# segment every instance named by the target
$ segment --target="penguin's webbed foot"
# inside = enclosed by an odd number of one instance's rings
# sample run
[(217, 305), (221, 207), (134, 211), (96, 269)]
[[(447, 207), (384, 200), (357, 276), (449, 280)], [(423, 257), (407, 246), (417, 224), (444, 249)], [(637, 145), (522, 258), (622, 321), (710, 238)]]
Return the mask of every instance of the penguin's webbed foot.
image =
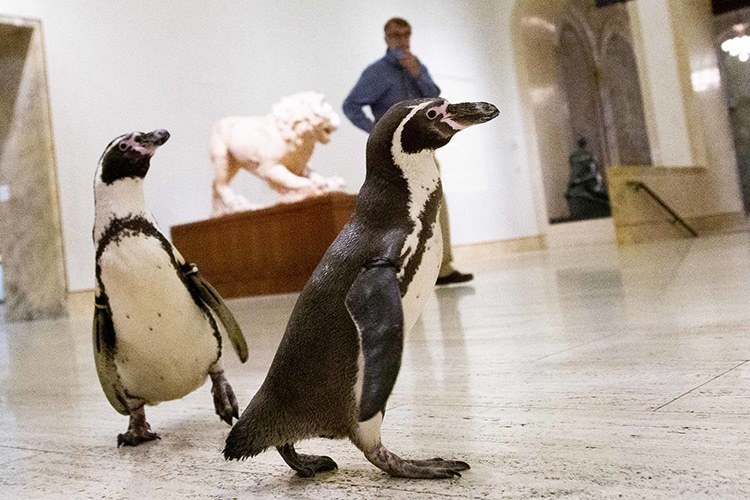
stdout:
[(224, 376), (223, 371), (214, 373), (210, 373), (212, 384), (211, 392), (213, 399), (216, 413), (220, 419), (231, 426), (233, 422), (233, 418), (239, 419), (239, 408), (236, 398), (230, 385)]
[(118, 434), (117, 439), (117, 446), (136, 446), (144, 442), (161, 439), (159, 435), (150, 431), (150, 425), (146, 420), (144, 407), (141, 406), (136, 409), (131, 411), (129, 416), (130, 418), (128, 431), (122, 434)]
[(422, 460), (414, 460), (404, 459), (404, 461), (418, 467), (428, 467), (449, 469), (459, 471), (469, 470), (470, 468), (469, 464), (463, 461), (457, 460), (446, 460), (438, 457), (437, 458)]
[(455, 460), (445, 460), (438, 458), (423, 460), (406, 460), (399, 457), (385, 448), (382, 443), (378, 443), (373, 449), (365, 453), (366, 458), (375, 466), (394, 477), (421, 479), (442, 479), (462, 476), (460, 472), (471, 468), (466, 462)]
[(141, 429), (137, 430), (129, 429), (126, 433), (118, 434), (117, 439), (117, 446), (136, 446), (141, 443), (159, 439), (162, 439), (158, 434), (151, 432), (147, 429)]
[(336, 462), (329, 457), (325, 456), (298, 454), (292, 444), (288, 443), (280, 447), (277, 447), (277, 450), (287, 464), (302, 477), (313, 477), (316, 473), (321, 472), (331, 471), (338, 468)]

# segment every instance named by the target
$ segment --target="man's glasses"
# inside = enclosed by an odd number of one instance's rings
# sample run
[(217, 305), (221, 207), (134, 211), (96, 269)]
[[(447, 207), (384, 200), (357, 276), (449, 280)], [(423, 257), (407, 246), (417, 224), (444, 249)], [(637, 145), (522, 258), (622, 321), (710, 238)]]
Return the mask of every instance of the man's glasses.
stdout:
[(409, 38), (411, 35), (411, 31), (406, 31), (408, 32), (394, 32), (387, 34), (386, 35), (387, 38), (397, 39), (404, 38)]

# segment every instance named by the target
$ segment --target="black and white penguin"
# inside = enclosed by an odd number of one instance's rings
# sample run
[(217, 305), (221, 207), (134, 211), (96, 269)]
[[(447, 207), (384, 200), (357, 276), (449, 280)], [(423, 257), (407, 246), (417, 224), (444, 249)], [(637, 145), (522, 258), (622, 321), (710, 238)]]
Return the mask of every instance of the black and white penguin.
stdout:
[(144, 406), (181, 398), (201, 386), (210, 374), (215, 408), (220, 418), (230, 425), (239, 414), (237, 401), (224, 375), (221, 359), (222, 332), (226, 333), (241, 360), (246, 361), (248, 355), (246, 342), (236, 321), (218, 294), (192, 264), (188, 264), (162, 233), (144, 203), (143, 181), (149, 169), (151, 157), (169, 137), (167, 130), (156, 130), (149, 133), (134, 132), (117, 137), (109, 144), (100, 158), (94, 181), (95, 213), (93, 236), (96, 253), (95, 308), (93, 326), (94, 357), (98, 376), (107, 399), (118, 412), (130, 416), (128, 432), (118, 435), (117, 444), (135, 446), (142, 442), (157, 439), (146, 420)]
[(313, 437), (349, 438), (373, 464), (392, 476), (412, 478), (446, 478), (460, 475), (460, 471), (470, 468), (465, 462), (439, 459), (405, 461), (389, 451), (381, 444), (380, 431), (386, 405), (400, 367), (404, 334), (412, 328), (434, 286), (441, 260), (442, 245), (438, 215), (442, 198), (441, 182), (433, 151), (449, 142), (454, 134), (469, 126), (491, 120), (499, 113), (496, 107), (487, 103), (450, 104), (441, 98), (403, 102), (395, 105), (380, 119), (368, 138), (366, 179), (360, 191), (354, 214), (328, 249), (298, 299), (266, 379), (227, 437), (224, 453), (225, 459), (245, 459), (274, 446), (288, 465), (303, 477), (338, 467), (330, 457), (297, 454), (293, 443)]

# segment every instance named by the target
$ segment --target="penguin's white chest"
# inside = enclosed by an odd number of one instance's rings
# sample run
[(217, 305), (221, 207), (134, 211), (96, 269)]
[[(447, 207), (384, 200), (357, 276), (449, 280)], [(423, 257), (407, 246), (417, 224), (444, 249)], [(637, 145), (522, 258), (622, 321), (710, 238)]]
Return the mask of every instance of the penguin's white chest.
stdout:
[(182, 397), (204, 383), (209, 367), (219, 358), (219, 346), (207, 317), (197, 305), (181, 280), (167, 253), (156, 238), (138, 235), (125, 237), (109, 244), (100, 257), (101, 279), (109, 300), (116, 337), (115, 361), (120, 379), (128, 394), (153, 404)]
[[(403, 155), (400, 160), (406, 177), (409, 193), (409, 216), (412, 222), (412, 231), (407, 235), (401, 254), (404, 260), (398, 279), (408, 281), (407, 288), (402, 300), (404, 315), (405, 334), (409, 332), (421, 314), (425, 301), (434, 288), (442, 259), (442, 234), (439, 222), (438, 210), (442, 201), (439, 172), (431, 152), (412, 155)], [(414, 272), (413, 276), (409, 276), (410, 272)]]
[(434, 290), (442, 259), (442, 233), (437, 219), (432, 227), (432, 236), (426, 240), (424, 251), (422, 255), (421, 260), (402, 300), (402, 304), (404, 315), (404, 332), (409, 333), (421, 314), (426, 300)]

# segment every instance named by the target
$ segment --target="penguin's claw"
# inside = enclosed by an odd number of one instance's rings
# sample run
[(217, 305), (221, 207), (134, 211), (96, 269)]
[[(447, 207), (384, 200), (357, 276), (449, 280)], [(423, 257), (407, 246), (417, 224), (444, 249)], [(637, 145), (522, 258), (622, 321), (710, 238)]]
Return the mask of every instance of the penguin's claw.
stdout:
[(319, 472), (324, 472), (336, 470), (338, 466), (334, 460), (327, 456), (306, 455), (300, 454), (298, 456), (300, 460), (305, 466), (313, 471), (313, 475)]
[(295, 450), (292, 444), (288, 444), (276, 448), (286, 463), (302, 477), (313, 477), (319, 472), (324, 472), (336, 470), (338, 466), (334, 460), (327, 456), (323, 456), (302, 454), (298, 454)]
[(438, 458), (423, 460), (404, 460), (385, 448), (382, 443), (378, 443), (373, 449), (365, 452), (366, 458), (374, 465), (393, 477), (420, 479), (444, 479), (462, 476), (459, 472), (471, 468), (466, 462), (454, 460), (445, 460)]
[(456, 460), (445, 460), (441, 458), (433, 458), (435, 459), (419, 460), (404, 460), (404, 462), (413, 466), (416, 468), (421, 468), (431, 470), (433, 475), (432, 478), (439, 478), (462, 477), (460, 471), (468, 470), (470, 467), (468, 463)]
[(434, 459), (420, 460), (404, 460), (413, 465), (421, 467), (430, 467), (442, 469), (450, 469), (456, 471), (460, 471), (469, 470), (470, 468), (469, 464), (465, 462), (457, 460), (445, 460), (441, 458), (432, 458)]
[(210, 374), (212, 379), (212, 386), (211, 391), (213, 398), (216, 413), (220, 419), (231, 426), (233, 422), (233, 418), (239, 419), (239, 407), (235, 396), (231, 387), (223, 375), (223, 372)]
[(226, 407), (220, 408), (217, 405), (216, 412), (219, 417), (220, 421), (224, 422), (231, 426), (233, 423), (233, 418), (239, 418), (232, 412), (231, 408)]
[(126, 433), (118, 434), (117, 439), (117, 447), (124, 446), (136, 446), (144, 442), (161, 439), (159, 435), (146, 429), (129, 429)]
[(237, 408), (233, 407), (225, 406), (221, 406), (220, 403), (218, 405), (215, 401), (215, 409), (220, 421), (224, 422), (231, 426), (233, 423), (233, 418), (239, 420), (239, 414)]
[(129, 426), (127, 432), (122, 434), (118, 434), (117, 439), (117, 446), (136, 446), (141, 443), (157, 439), (161, 439), (159, 435), (150, 431), (151, 429), (150, 424), (146, 421), (145, 410), (141, 402), (139, 407), (136, 402), (136, 408), (130, 410), (129, 419)]

